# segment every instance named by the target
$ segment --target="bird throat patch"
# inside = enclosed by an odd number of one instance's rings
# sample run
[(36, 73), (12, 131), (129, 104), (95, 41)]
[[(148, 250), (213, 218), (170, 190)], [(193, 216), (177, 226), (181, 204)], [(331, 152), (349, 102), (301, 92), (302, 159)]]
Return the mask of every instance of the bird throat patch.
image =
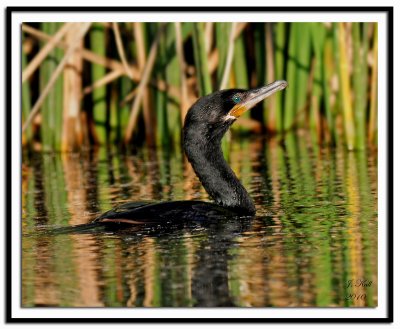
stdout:
[(236, 118), (240, 117), (243, 113), (247, 111), (248, 109), (244, 104), (240, 104), (235, 105), (228, 113), (227, 117), (232, 117)]

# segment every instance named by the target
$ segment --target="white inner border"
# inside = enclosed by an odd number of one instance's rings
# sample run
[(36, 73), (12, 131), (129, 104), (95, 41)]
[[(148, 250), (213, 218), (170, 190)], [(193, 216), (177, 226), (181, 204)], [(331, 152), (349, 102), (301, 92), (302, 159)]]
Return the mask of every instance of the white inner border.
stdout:
[[(11, 221), (12, 227), (12, 318), (19, 318), (120, 318), (308, 318), (383, 318), (387, 316), (387, 211), (387, 119), (387, 47), (387, 18), (384, 12), (359, 13), (341, 12), (327, 12), (301, 13), (291, 12), (213, 13), (174, 12), (168, 13), (139, 13), (138, 12), (93, 12), (72, 13), (68, 12), (37, 13), (29, 12), (13, 12), (12, 17), (12, 73), (12, 127), (12, 159), (11, 168), (12, 216)], [(236, 308), (90, 308), (21, 308), (21, 273), (20, 262), (21, 256), (20, 243), (21, 201), (20, 197), (21, 175), (20, 169), (21, 159), (20, 117), (21, 111), (20, 102), (21, 96), (20, 75), (20, 47), (21, 41), (20, 24), (27, 21), (32, 22), (59, 21), (108, 21), (130, 22), (135, 21), (149, 22), (174, 21), (188, 22), (193, 21), (283, 22), (344, 22), (378, 22), (378, 43), (379, 47), (378, 66), (378, 130), (379, 136), (378, 149), (378, 216), (379, 220), (378, 239), (378, 307), (374, 308)]]

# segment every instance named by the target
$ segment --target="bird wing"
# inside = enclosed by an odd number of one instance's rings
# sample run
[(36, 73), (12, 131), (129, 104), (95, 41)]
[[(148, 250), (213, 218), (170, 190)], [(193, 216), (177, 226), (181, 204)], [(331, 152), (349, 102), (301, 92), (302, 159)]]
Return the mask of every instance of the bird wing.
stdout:
[(169, 202), (151, 203), (139, 205), (139, 203), (130, 203), (119, 206), (107, 212), (95, 219), (95, 222), (107, 223), (130, 224), (134, 225), (143, 224), (166, 224), (190, 221), (199, 221), (214, 220), (229, 217), (236, 215), (235, 213), (215, 204), (201, 201), (173, 201)]
[(132, 214), (133, 214), (135, 209), (151, 204), (150, 202), (141, 201), (139, 202), (130, 202), (119, 205), (108, 211), (99, 216), (92, 221), (95, 222), (104, 222), (107, 218), (107, 220), (126, 217), (127, 215)]

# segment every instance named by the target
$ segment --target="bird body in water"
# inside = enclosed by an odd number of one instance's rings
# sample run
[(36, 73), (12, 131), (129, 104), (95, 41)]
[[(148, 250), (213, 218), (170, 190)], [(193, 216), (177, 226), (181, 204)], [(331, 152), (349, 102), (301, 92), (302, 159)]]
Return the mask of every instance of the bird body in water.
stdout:
[(252, 199), (244, 187), (224, 159), (221, 147), (221, 139), (238, 117), (272, 94), (287, 87), (287, 81), (276, 81), (263, 87), (249, 90), (235, 89), (221, 90), (200, 98), (192, 105), (186, 116), (183, 129), (183, 147), (186, 155), (200, 181), (215, 203), (199, 201), (173, 201), (156, 203), (134, 202), (123, 204), (101, 215), (92, 222), (101, 223), (105, 225), (121, 224), (132, 225), (155, 224), (167, 224), (185, 221), (199, 221), (237, 216), (253, 216), (256, 210)]

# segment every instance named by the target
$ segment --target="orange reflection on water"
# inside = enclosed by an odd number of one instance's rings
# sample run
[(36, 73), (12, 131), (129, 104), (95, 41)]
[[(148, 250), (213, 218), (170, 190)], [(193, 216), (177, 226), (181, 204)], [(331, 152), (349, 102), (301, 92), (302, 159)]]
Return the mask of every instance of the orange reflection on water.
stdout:
[[(376, 275), (376, 174), (376, 162), (367, 157), (360, 157), (339, 148), (333, 151), (325, 149), (315, 153), (304, 136), (286, 139), (284, 147), (275, 140), (248, 140), (231, 148), (229, 162), (254, 198), (258, 216), (245, 222), (221, 222), (210, 225), (194, 225), (189, 228), (178, 228), (161, 234), (149, 231), (126, 234), (122, 233), (100, 232), (48, 236), (35, 234), (49, 228), (86, 223), (103, 211), (129, 200), (146, 200), (209, 199), (188, 164), (178, 153), (144, 152), (131, 156), (103, 149), (93, 153), (56, 155), (40, 154), (33, 158), (24, 158), (23, 185), (23, 231), (32, 235), (23, 237), (22, 268), (22, 305), (27, 306), (145, 306), (236, 306), (259, 307), (333, 306), (375, 306), (377, 298)], [(347, 280), (367, 279), (375, 282), (371, 286), (346, 288)], [(347, 293), (366, 294), (367, 298), (358, 300), (346, 299)]]

